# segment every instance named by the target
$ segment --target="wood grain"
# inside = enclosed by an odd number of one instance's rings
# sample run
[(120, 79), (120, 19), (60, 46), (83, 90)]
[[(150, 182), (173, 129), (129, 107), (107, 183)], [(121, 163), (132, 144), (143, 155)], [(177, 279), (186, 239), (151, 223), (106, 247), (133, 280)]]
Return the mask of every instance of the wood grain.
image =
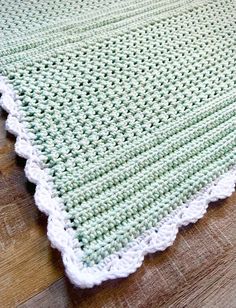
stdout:
[(64, 272), (59, 252), (51, 248), (46, 236), (46, 217), (37, 210), (33, 197), (35, 187), (26, 180), (23, 172), (25, 161), (14, 154), (14, 137), (4, 131), (4, 123), (7, 116), (3, 111), (0, 117), (0, 259), (0, 307), (54, 307), (58, 308), (65, 307), (155, 307), (217, 307), (236, 307), (236, 263), (235, 259), (236, 251), (236, 193), (226, 200), (212, 204), (204, 218), (195, 224), (182, 229), (179, 234), (173, 246), (162, 252), (147, 256), (143, 265), (137, 272), (127, 278), (106, 282), (100, 286), (87, 290), (81, 290), (74, 287), (64, 275)]

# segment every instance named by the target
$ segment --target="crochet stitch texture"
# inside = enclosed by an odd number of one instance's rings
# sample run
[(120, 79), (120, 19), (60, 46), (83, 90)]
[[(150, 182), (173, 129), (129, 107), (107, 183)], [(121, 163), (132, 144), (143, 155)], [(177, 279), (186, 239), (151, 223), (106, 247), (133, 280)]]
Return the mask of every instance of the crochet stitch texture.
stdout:
[(38, 207), (49, 215), (48, 235), (54, 246), (61, 250), (67, 273), (73, 282), (82, 287), (90, 287), (107, 279), (127, 276), (141, 265), (145, 253), (164, 249), (173, 242), (179, 226), (196, 220), (202, 216), (209, 202), (230, 195), (234, 188), (235, 179), (236, 145), (235, 131), (236, 117), (236, 51), (235, 47), (236, 29), (236, 4), (234, 0), (130, 0), (126, 1), (96, 0), (39, 0), (24, 1), (0, 0), (0, 72), (2, 76), (0, 83), (1, 104), (10, 114), (7, 121), (7, 128), (17, 136), (16, 152), (27, 159), (26, 174), (30, 180), (37, 184), (35, 199)]

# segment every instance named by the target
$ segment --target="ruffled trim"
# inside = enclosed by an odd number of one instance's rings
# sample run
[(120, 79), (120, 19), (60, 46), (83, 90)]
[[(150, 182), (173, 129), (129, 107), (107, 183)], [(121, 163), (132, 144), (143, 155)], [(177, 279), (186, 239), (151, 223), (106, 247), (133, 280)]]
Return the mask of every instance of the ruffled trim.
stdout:
[(9, 113), (6, 123), (6, 129), (16, 136), (15, 150), (18, 155), (26, 159), (25, 173), (27, 178), (32, 182), (36, 184), (36, 191), (34, 196), (37, 207), (48, 216), (48, 221), (47, 234), (52, 246), (56, 248), (61, 252), (66, 272), (72, 283), (82, 288), (92, 287), (99, 284), (104, 280), (126, 277), (140, 267), (146, 254), (164, 250), (173, 244), (180, 227), (195, 222), (205, 214), (209, 203), (221, 199), (228, 197), (234, 192), (236, 180), (236, 168), (232, 169), (202, 191), (192, 200), (187, 204), (179, 208), (163, 219), (156, 227), (149, 230), (135, 240), (122, 250), (107, 257), (98, 265), (91, 267), (85, 267), (82, 262), (83, 252), (77, 239), (75, 231), (71, 228), (68, 215), (61, 199), (57, 198), (53, 192), (53, 183), (52, 179), (49, 175), (47, 168), (43, 167), (41, 154), (33, 147), (31, 141), (34, 136), (27, 132), (19, 108), (21, 104), (14, 92), (11, 86), (4, 77), (0, 77), (0, 92), (2, 95), (0, 101), (0, 106)]

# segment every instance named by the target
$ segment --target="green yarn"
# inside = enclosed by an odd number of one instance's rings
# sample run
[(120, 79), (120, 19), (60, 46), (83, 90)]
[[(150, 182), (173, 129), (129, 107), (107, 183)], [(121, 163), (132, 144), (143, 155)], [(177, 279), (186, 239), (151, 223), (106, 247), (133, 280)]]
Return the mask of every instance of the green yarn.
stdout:
[(97, 265), (107, 257), (132, 244), (135, 239), (157, 225), (168, 215), (190, 200), (203, 189), (235, 165), (236, 157), (235, 125), (236, 121), (236, 95), (235, 2), (230, 0), (194, 1), (181, 0), (135, 1), (84, 0), (24, 1), (7, 0), (1, 1), (0, 25), (2, 38), (0, 44), (0, 73), (7, 77), (21, 102), (20, 109), (21, 118), (44, 167), (52, 179), (55, 196), (61, 199), (68, 217), (68, 226), (75, 230), (76, 238), (83, 252), (82, 261), (85, 268)]

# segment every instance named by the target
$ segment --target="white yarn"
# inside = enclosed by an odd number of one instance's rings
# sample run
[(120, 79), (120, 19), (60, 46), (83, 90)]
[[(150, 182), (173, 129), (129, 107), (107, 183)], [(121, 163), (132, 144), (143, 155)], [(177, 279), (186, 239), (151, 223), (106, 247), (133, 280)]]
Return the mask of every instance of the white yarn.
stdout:
[(53, 189), (52, 180), (48, 174), (47, 169), (43, 168), (40, 158), (40, 155), (32, 145), (30, 135), (26, 130), (19, 111), (20, 102), (14, 93), (11, 87), (4, 77), (0, 77), (0, 92), (2, 95), (0, 101), (0, 106), (9, 113), (6, 123), (6, 129), (17, 137), (15, 147), (17, 154), (27, 159), (25, 170), (25, 174), (30, 181), (36, 184), (35, 203), (41, 211), (48, 215), (48, 229), (47, 233), (53, 247), (61, 251), (66, 272), (72, 283), (82, 288), (88, 288), (100, 284), (103, 280), (125, 277), (134, 272), (140, 267), (146, 254), (164, 250), (168, 247), (173, 244), (180, 227), (195, 222), (204, 215), (210, 202), (225, 198), (231, 195), (234, 191), (236, 180), (236, 167), (225, 174), (199, 194), (193, 200), (181, 207), (165, 218), (154, 228), (146, 232), (135, 240), (127, 247), (118, 252), (106, 258), (98, 265), (88, 268), (84, 267), (81, 261), (83, 254), (78, 241), (75, 236), (75, 232), (69, 225), (69, 220), (63, 204), (61, 200), (53, 196)]

